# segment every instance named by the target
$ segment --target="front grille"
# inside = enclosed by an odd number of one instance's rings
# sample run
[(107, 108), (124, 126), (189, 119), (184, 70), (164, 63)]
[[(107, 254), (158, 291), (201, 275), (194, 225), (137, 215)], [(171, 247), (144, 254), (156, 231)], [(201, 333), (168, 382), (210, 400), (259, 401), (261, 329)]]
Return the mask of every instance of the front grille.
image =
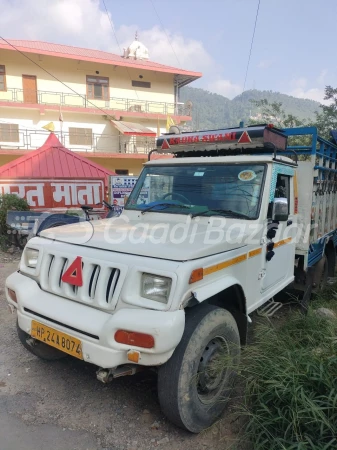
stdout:
[(40, 280), (41, 288), (44, 290), (66, 298), (97, 307), (107, 309), (111, 309), (115, 306), (117, 297), (119, 292), (119, 286), (121, 272), (120, 268), (112, 267), (107, 263), (103, 262), (94, 262), (90, 259), (82, 258), (82, 270), (83, 286), (78, 287), (62, 281), (62, 277), (66, 270), (74, 261), (74, 256), (68, 257), (55, 254), (46, 254), (44, 258), (41, 270)]

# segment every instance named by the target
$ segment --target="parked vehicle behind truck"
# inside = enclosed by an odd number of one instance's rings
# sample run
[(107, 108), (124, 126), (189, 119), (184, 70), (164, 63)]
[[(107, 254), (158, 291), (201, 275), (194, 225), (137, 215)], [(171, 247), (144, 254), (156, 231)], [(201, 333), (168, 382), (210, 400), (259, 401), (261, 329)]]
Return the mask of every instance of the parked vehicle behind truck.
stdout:
[[(319, 289), (329, 275), (334, 276), (337, 238), (337, 147), (319, 137), (316, 129), (308, 127), (280, 130), (268, 125), (166, 135), (157, 139), (157, 152), (174, 154), (174, 158), (147, 162), (119, 218), (76, 224), (45, 231), (30, 241), (24, 250), (19, 270), (6, 280), (7, 301), (17, 310), (19, 339), (28, 350), (41, 358), (49, 360), (71, 355), (98, 366), (97, 378), (105, 383), (121, 375), (131, 375), (144, 365), (158, 369), (158, 393), (162, 410), (173, 423), (192, 432), (199, 432), (214, 423), (224, 409), (232, 387), (234, 374), (230, 363), (219, 368), (218, 359), (238, 361), (241, 346), (246, 342), (251, 313), (266, 304), (285, 288), (298, 289), (303, 306), (307, 305), (312, 289)], [(304, 142), (294, 147), (290, 143), (295, 135)]]

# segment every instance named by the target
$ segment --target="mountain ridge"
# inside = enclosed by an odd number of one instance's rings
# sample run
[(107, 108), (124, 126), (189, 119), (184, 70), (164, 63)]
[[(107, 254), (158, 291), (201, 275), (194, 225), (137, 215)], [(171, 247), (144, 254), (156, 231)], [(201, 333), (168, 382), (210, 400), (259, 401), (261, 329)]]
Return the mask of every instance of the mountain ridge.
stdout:
[(188, 129), (196, 130), (238, 126), (241, 120), (248, 124), (250, 117), (258, 117), (260, 109), (253, 104), (251, 100), (257, 100), (267, 99), (269, 103), (278, 102), (282, 103), (282, 107), (287, 114), (292, 114), (302, 120), (311, 120), (315, 118), (315, 112), (320, 110), (320, 103), (313, 100), (299, 98), (273, 91), (248, 90), (230, 100), (226, 97), (200, 88), (185, 87), (180, 90), (180, 102), (192, 101), (193, 105), (192, 110), (192, 122), (187, 125)]

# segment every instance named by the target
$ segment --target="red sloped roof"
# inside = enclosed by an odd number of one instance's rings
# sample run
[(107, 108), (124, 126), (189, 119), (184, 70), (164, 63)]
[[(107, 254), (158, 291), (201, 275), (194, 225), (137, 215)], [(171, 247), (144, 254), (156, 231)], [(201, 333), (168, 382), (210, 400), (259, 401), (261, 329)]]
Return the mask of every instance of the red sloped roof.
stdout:
[(55, 135), (51, 133), (42, 147), (36, 150), (32, 151), (23, 156), (0, 167), (0, 179), (33, 178), (102, 178), (106, 179), (110, 175), (115, 175), (115, 173), (108, 170), (99, 165), (84, 158), (65, 148)]
[[(9, 46), (5, 41), (0, 39), (0, 48), (4, 49), (13, 50), (17, 49), (23, 52), (48, 55), (58, 57), (67, 58), (106, 64), (136, 68), (146, 70), (151, 70), (185, 76), (193, 79), (197, 79), (201, 77), (203, 73), (190, 71), (168, 66), (148, 60), (143, 60), (127, 58), (104, 51), (51, 43), (39, 41), (19, 40), (8, 39)], [(12, 45), (16, 48), (14, 49), (11, 45)]]

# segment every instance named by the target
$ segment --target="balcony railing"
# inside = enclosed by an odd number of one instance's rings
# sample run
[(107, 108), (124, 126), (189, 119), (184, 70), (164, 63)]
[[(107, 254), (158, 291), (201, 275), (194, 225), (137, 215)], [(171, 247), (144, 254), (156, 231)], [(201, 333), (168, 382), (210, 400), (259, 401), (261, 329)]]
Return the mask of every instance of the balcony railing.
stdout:
[[(67, 132), (55, 132), (55, 134), (65, 147), (73, 151), (110, 153), (146, 154), (155, 147), (155, 138), (138, 136), (121, 136), (94, 133), (88, 138), (87, 136), (84, 144), (73, 144), (74, 136)], [(41, 130), (19, 129), (19, 132), (15, 134), (16, 141), (9, 142), (7, 137), (7, 142), (1, 141), (0, 135), (0, 149), (3, 150), (9, 149), (13, 150), (31, 150), (39, 148), (43, 145), (50, 133), (47, 131)], [(77, 136), (77, 140), (84, 137)]]
[[(149, 101), (134, 99), (111, 97), (107, 100), (97, 99), (88, 99), (87, 95), (82, 95), (71, 93), (67, 93), (47, 91), (40, 91), (42, 90), (27, 92), (27, 90), (13, 88), (7, 88), (7, 91), (0, 91), (0, 101), (5, 101), (19, 103), (32, 103), (32, 98), (36, 98), (36, 103), (40, 105), (48, 105), (83, 108), (93, 108), (98, 107), (107, 110), (111, 110), (127, 112), (142, 113), (185, 116), (191, 116), (191, 107), (181, 103), (176, 104), (172, 103)], [(29, 101), (24, 100), (29, 96)]]

